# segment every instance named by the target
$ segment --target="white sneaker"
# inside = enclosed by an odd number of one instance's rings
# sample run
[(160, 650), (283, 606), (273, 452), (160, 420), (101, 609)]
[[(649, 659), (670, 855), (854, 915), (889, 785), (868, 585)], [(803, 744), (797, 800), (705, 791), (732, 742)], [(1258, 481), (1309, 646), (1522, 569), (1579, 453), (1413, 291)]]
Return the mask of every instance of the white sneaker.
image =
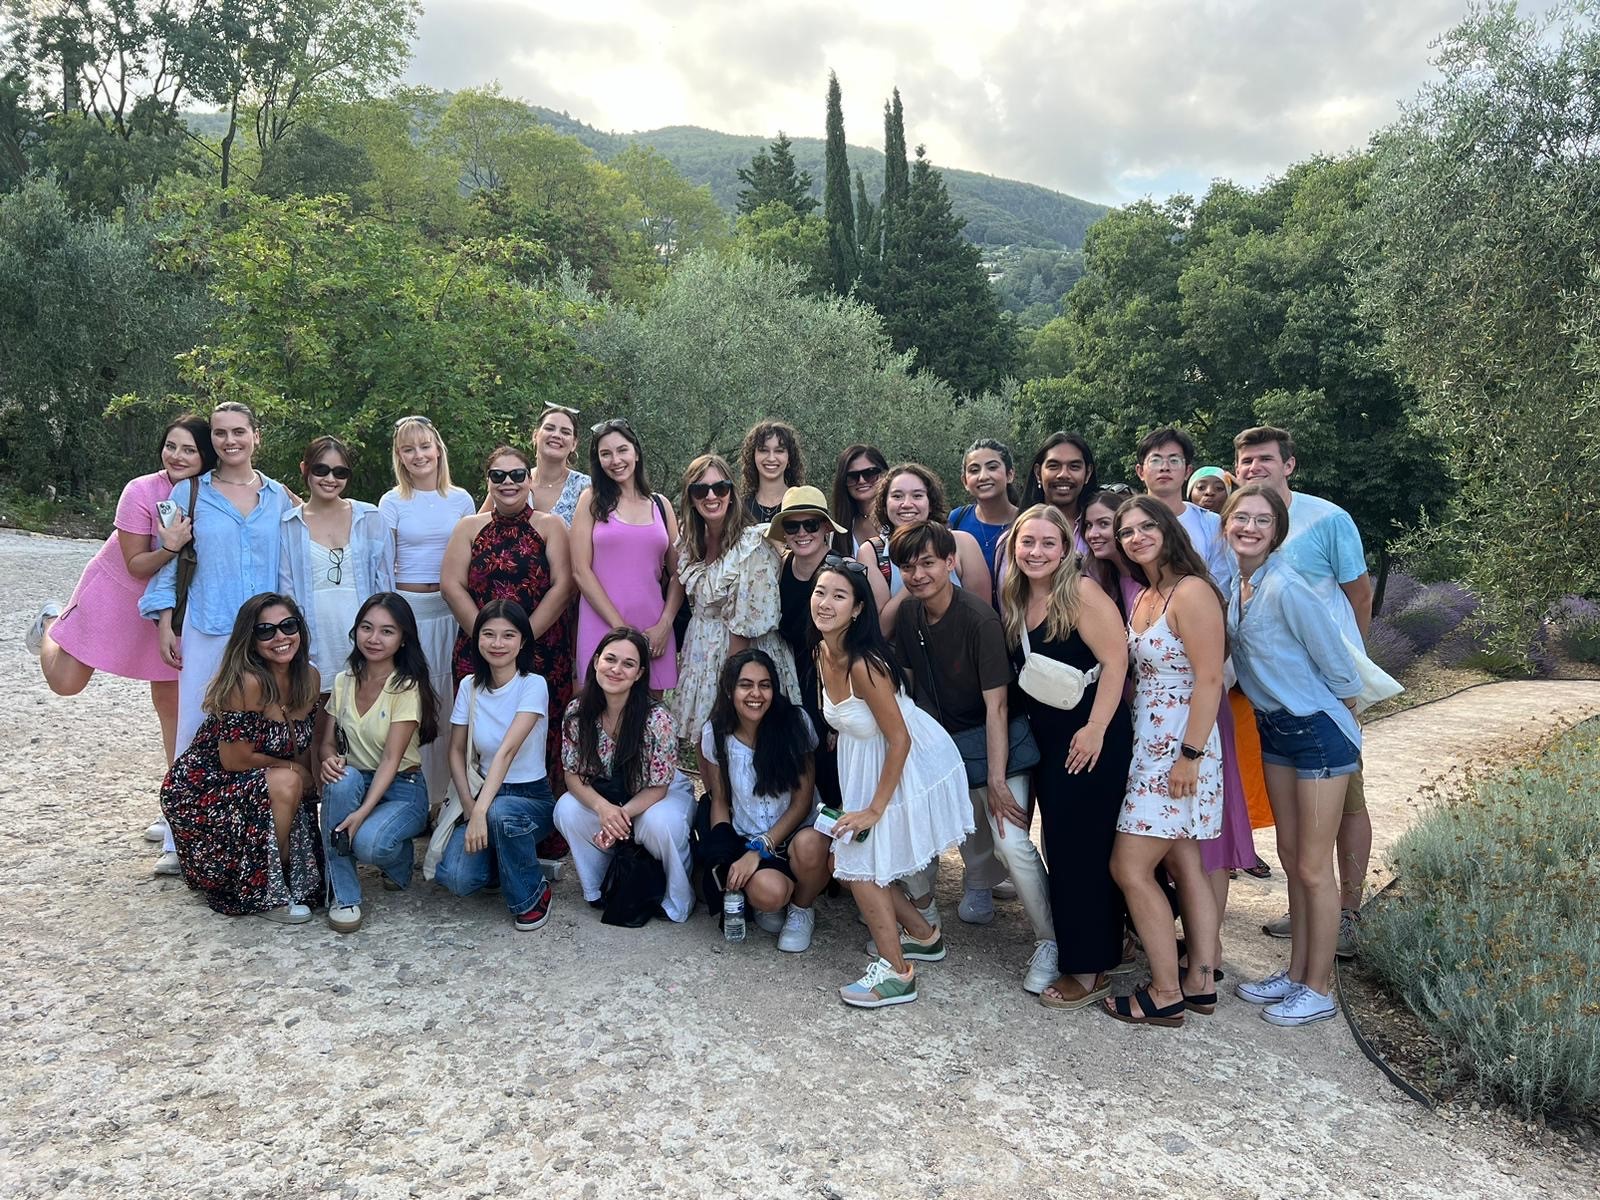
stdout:
[(1040, 940), (1030, 961), (1023, 984), (1024, 990), (1032, 995), (1038, 995), (1059, 977), (1058, 964), (1058, 948), (1055, 940)]
[(310, 921), (312, 914), (310, 908), (303, 904), (291, 904), (260, 912), (256, 915), (267, 920), (283, 924), (301, 924)]
[(813, 937), (815, 922), (815, 915), (812, 908), (803, 908), (790, 903), (777, 945), (780, 951), (795, 953), (804, 952), (809, 949)]
[(995, 885), (991, 890), (993, 900), (1013, 900), (1017, 898), (1017, 892), (1015, 884), (1012, 880), (1008, 879)]
[(49, 601), (44, 604), (25, 634), (24, 644), (29, 653), (37, 657), (41, 654), (43, 638), (51, 618), (59, 617), (62, 611), (62, 605), (54, 601)]
[(176, 876), (181, 875), (181, 868), (177, 851), (166, 851), (159, 856), (152, 869), (155, 875), (164, 876)]
[(926, 907), (919, 908), (919, 912), (930, 925), (936, 929), (942, 928), (937, 900), (931, 900)]
[(165, 841), (168, 826), (164, 818), (148, 826), (143, 835), (143, 839), (148, 842), (159, 844)]
[(363, 922), (363, 916), (359, 905), (336, 905), (330, 907), (327, 913), (327, 923), (334, 930), (341, 933), (352, 933), (359, 929)]
[(995, 916), (992, 891), (988, 889), (966, 889), (958, 908), (958, 915), (963, 922), (981, 925), (992, 923)]
[(1290, 979), (1286, 971), (1280, 970), (1263, 979), (1253, 982), (1240, 982), (1234, 987), (1234, 992), (1237, 997), (1253, 1004), (1270, 1005), (1286, 999), (1301, 985)]
[(754, 914), (755, 923), (763, 930), (771, 934), (778, 934), (785, 928), (786, 920), (783, 913), (773, 912), (766, 912), (757, 910)]
[(1318, 992), (1303, 984), (1298, 984), (1294, 992), (1284, 999), (1263, 1009), (1262, 1018), (1271, 1024), (1287, 1027), (1300, 1026), (1331, 1018), (1337, 1014), (1337, 1006), (1332, 997)]

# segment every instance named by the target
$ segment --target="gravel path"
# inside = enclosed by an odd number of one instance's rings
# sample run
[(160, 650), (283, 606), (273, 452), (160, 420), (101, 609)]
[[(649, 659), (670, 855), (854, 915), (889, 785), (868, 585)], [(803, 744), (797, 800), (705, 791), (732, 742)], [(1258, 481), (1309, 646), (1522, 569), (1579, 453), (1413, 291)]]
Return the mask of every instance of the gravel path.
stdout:
[[(564, 877), (550, 923), (537, 934), (516, 935), (496, 898), (455, 899), (420, 881), (406, 894), (367, 888), (369, 926), (353, 936), (213, 915), (176, 880), (154, 880), (140, 832), (154, 815), (160, 747), (143, 685), (99, 678), (76, 699), (49, 695), (19, 638), (40, 599), (67, 594), (92, 545), (1, 534), (0, 741), (12, 754), (0, 777), (5, 889), (0, 925), (7, 958), (0, 1065), (9, 1101), (0, 1110), (0, 1193), (9, 1196), (578, 1196), (986, 1197), (990, 1196), (1443, 1197), (1589, 1193), (1593, 1179), (1496, 1130), (1452, 1124), (1405, 1101), (1356, 1050), (1341, 1019), (1298, 1031), (1274, 1030), (1234, 999), (1180, 1031), (1130, 1029), (1094, 1014), (1044, 1011), (1018, 985), (1031, 944), (1015, 901), (986, 930), (952, 924), (950, 958), (924, 968), (924, 998), (908, 1008), (866, 1014), (841, 1007), (833, 990), (860, 972), (864, 934), (847, 902), (823, 902), (812, 952), (779, 956), (767, 934), (728, 948), (707, 919), (628, 932), (602, 926)], [(1486, 687), (1383, 722), (1369, 731), (1369, 794), (1385, 841), (1410, 817), (1422, 777), (1600, 709), (1600, 684)], [(1228, 925), (1230, 974), (1266, 973), (1286, 950), (1255, 930), (1282, 907), (1282, 882), (1239, 881)]]

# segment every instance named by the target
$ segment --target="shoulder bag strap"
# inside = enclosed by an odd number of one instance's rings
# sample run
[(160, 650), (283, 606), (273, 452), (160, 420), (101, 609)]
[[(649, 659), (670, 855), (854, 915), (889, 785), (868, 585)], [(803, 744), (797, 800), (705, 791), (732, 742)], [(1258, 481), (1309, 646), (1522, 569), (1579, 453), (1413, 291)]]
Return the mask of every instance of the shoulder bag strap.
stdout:
[(917, 637), (928, 674), (929, 689), (934, 699), (938, 719), (941, 726), (945, 725), (936, 677), (924, 632), (926, 626), (925, 617), (920, 601), (915, 601), (918, 605), (917, 616)]

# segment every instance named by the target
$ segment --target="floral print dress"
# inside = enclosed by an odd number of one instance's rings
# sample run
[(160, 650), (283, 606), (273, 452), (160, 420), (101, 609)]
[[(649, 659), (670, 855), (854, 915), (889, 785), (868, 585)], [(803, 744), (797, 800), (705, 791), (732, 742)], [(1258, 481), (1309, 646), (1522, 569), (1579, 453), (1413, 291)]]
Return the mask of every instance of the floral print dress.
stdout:
[(1196, 795), (1176, 800), (1168, 795), (1168, 775), (1180, 751), (1194, 688), (1194, 673), (1181, 639), (1170, 629), (1165, 610), (1143, 634), (1128, 631), (1134, 690), (1132, 708), (1134, 743), (1126, 793), (1117, 824), (1117, 831), (1156, 838), (1206, 840), (1218, 837), (1222, 828), (1223, 777), (1220, 736), (1215, 724), (1207, 739), (1199, 767)]
[(171, 767), (160, 792), (161, 809), (172, 830), (183, 876), (189, 887), (202, 893), (211, 908), (225, 915), (253, 914), (295, 903), (319, 905), (323, 889), (321, 845), (313, 803), (308, 798), (297, 811), (290, 833), (287, 875), (278, 851), (265, 768), (229, 772), (220, 761), (220, 745), (225, 742), (245, 742), (256, 752), (288, 762), (304, 754), (313, 737), (315, 712), (300, 720), (276, 721), (257, 711), (234, 712), (207, 715), (190, 746)]

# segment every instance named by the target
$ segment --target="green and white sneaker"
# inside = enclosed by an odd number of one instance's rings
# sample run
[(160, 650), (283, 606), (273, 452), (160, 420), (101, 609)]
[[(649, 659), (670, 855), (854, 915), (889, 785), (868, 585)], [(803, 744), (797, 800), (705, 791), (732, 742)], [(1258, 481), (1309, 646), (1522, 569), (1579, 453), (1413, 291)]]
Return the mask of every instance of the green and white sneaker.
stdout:
[[(900, 933), (900, 945), (902, 956), (909, 960), (932, 962), (941, 961), (946, 957), (947, 951), (942, 939), (942, 930), (935, 924), (931, 937), (925, 942), (916, 940), (903, 930)], [(880, 957), (875, 940), (870, 937), (866, 947), (866, 953), (872, 957)]]
[(846, 1005), (862, 1008), (875, 1008), (913, 1002), (918, 996), (914, 969), (904, 977), (897, 974), (886, 960), (880, 958), (871, 963), (862, 978), (839, 990), (840, 998)]

